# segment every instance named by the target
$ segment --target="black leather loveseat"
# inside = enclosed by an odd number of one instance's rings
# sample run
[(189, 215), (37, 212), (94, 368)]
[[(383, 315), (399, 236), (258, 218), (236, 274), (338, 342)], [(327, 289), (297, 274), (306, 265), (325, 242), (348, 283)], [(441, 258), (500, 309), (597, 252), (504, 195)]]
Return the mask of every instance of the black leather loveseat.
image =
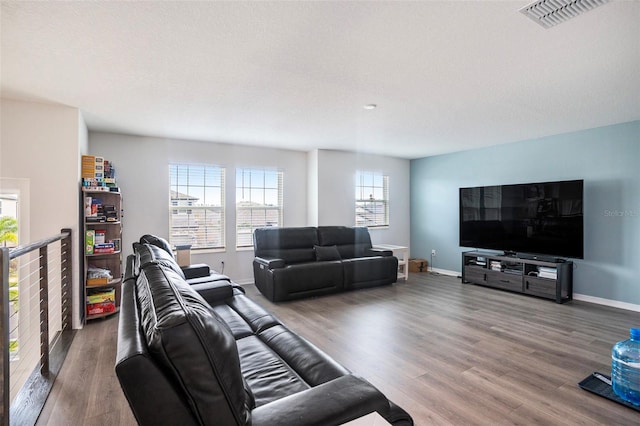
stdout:
[(271, 425), (276, 426), (337, 425), (376, 411), (393, 425), (412, 425), (411, 417), (365, 380), (354, 375), (306, 340), (291, 331), (258, 305), (245, 296), (240, 288), (229, 281), (217, 280), (200, 286), (198, 291), (186, 282), (172, 256), (161, 248), (151, 244), (134, 244), (134, 255), (128, 256), (120, 311), (116, 373), (137, 421), (142, 425)]
[(389, 284), (397, 281), (398, 260), (391, 251), (373, 249), (368, 229), (364, 227), (322, 226), (318, 227), (262, 228), (254, 230), (254, 246), (255, 258), (253, 264), (255, 285), (266, 298), (275, 302), (328, 294), (343, 291)]

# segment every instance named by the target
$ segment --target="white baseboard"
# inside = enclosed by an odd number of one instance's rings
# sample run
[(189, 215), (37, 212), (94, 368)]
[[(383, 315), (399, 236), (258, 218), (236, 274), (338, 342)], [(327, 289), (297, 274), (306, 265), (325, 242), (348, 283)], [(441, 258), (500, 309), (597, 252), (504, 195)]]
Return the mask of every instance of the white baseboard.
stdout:
[[(603, 305), (623, 309), (638, 312), (640, 312), (640, 305), (597, 297), (582, 294), (574, 293), (573, 296), (574, 299), (591, 303)], [(461, 276), (460, 272), (436, 268), (430, 268), (430, 272), (432, 271), (443, 275), (447, 275), (457, 277)]]
[(574, 293), (573, 296), (574, 299), (591, 303), (603, 305), (638, 312), (640, 312), (640, 305), (636, 304), (601, 298), (582, 294), (578, 294)]
[(461, 273), (457, 271), (453, 271), (444, 269), (436, 268), (429, 267), (428, 272), (433, 272), (439, 274), (456, 277), (460, 277)]
[[(576, 300), (618, 308), (638, 312), (640, 312), (640, 305), (636, 304), (601, 298), (582, 294), (574, 293), (572, 297)], [(429, 268), (429, 272), (431, 272), (449, 276), (458, 277), (462, 276), (460, 272), (437, 268)], [(237, 285), (249, 285), (255, 282), (251, 279), (244, 279), (246, 280), (234, 281)], [(417, 273), (409, 273), (413, 275)]]

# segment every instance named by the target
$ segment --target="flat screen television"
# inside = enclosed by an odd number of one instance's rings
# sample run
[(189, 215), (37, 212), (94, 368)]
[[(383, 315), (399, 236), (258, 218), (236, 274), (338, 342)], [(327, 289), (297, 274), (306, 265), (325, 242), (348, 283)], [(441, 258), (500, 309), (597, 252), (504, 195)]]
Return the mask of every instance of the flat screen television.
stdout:
[(464, 247), (500, 250), (506, 253), (540, 255), (555, 257), (583, 258), (583, 180), (563, 181), (459, 188), (460, 225), (460, 246)]

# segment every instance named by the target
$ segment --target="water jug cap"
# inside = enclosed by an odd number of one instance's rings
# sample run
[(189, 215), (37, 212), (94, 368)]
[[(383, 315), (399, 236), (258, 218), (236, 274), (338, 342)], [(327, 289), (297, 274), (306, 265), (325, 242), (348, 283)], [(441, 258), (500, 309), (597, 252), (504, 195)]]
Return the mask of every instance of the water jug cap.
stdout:
[(631, 328), (630, 331), (630, 335), (632, 340), (640, 340), (640, 328)]

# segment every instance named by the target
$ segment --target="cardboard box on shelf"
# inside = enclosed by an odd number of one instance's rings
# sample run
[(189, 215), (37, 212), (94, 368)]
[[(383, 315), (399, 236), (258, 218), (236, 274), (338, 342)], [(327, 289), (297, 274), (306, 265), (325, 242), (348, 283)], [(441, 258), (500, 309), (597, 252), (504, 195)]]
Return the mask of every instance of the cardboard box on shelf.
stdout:
[(98, 286), (107, 284), (109, 280), (107, 277), (101, 277), (97, 278), (87, 278), (86, 282), (87, 286)]
[(92, 197), (88, 196), (85, 196), (84, 201), (85, 199), (84, 206), (84, 213), (85, 217), (88, 217), (92, 215)]
[(94, 254), (95, 234), (95, 230), (87, 230), (85, 234), (85, 254)]
[(103, 302), (105, 303), (86, 304), (87, 315), (89, 316), (105, 314), (112, 313), (116, 311), (116, 306), (114, 302)]
[(103, 291), (97, 291), (93, 290), (87, 295), (87, 299), (86, 303), (89, 304), (107, 303), (110, 302), (115, 303), (115, 289), (111, 288)]
[(191, 245), (180, 245), (176, 247), (176, 254), (177, 262), (179, 266), (184, 267), (191, 265)]
[(115, 251), (115, 246), (113, 242), (109, 242), (100, 244), (95, 243), (93, 249), (93, 254), (107, 254), (114, 253)]
[(427, 260), (423, 259), (409, 259), (409, 272), (415, 272), (413, 273), (423, 272), (427, 272), (428, 270), (428, 264)]
[(96, 245), (105, 244), (106, 240), (105, 238), (106, 234), (106, 230), (100, 230), (96, 229), (95, 232), (95, 236), (94, 245)]

